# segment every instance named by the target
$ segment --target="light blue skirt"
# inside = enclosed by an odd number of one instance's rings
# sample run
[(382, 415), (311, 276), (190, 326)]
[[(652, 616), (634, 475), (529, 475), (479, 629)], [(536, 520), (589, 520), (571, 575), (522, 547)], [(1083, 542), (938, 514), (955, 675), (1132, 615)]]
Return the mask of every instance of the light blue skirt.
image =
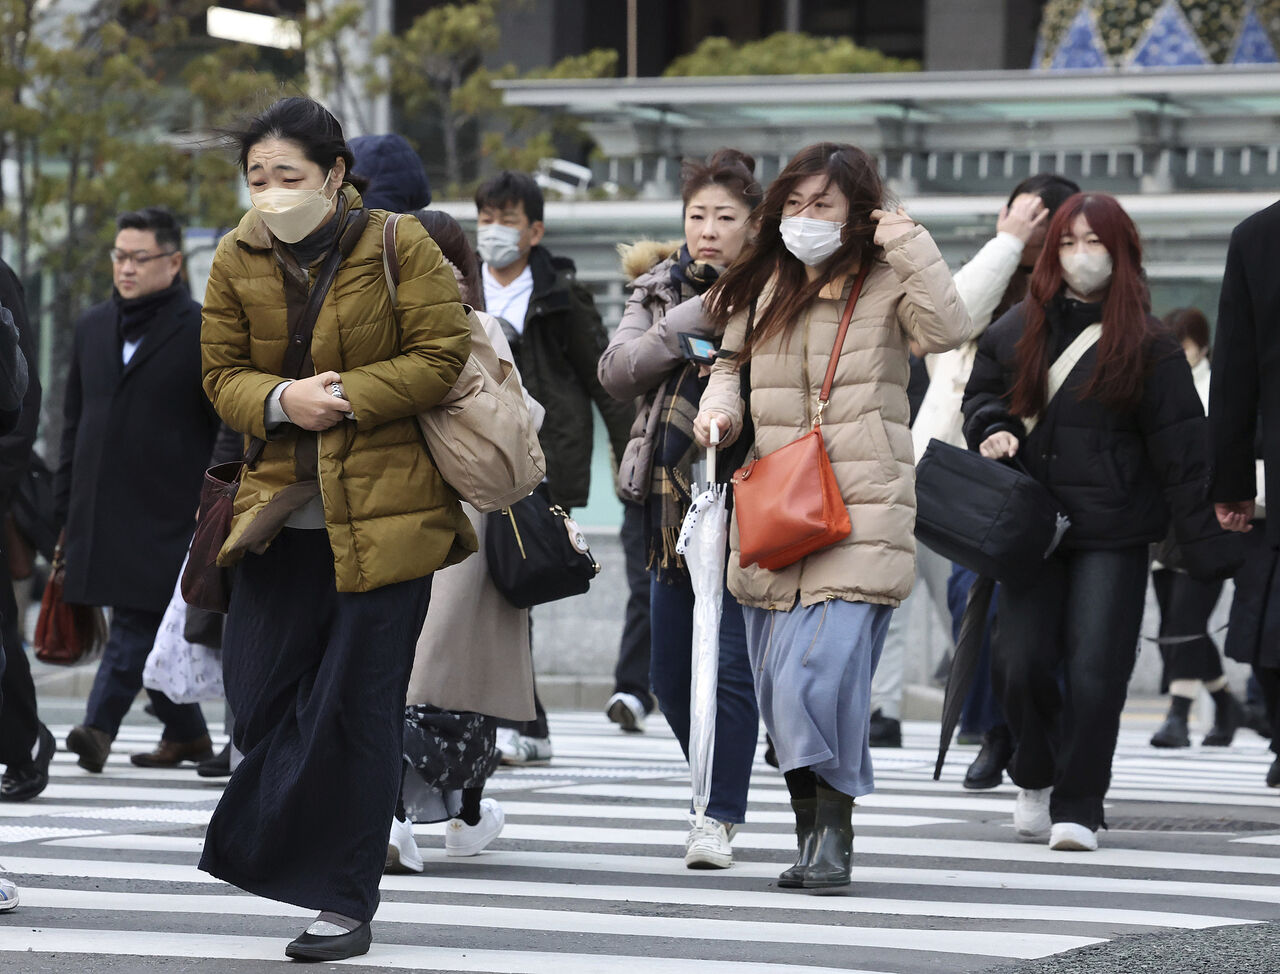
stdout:
[(786, 611), (744, 607), (748, 649), (761, 715), (773, 742), (782, 772), (808, 766), (840, 792), (856, 797), (874, 791), (874, 777), (868, 740), (872, 676), (878, 663), (893, 609), (884, 605), (832, 600), (809, 607), (796, 606)]

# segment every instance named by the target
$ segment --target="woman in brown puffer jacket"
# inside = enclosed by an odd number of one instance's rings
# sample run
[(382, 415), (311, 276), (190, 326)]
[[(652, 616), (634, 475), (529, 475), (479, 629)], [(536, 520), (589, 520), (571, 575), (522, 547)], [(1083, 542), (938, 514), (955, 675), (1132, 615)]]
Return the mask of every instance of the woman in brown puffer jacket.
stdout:
[(741, 562), (737, 506), (732, 524), (728, 585), (743, 607), (758, 701), (792, 797), (801, 857), (778, 881), (781, 886), (814, 888), (848, 885), (850, 874), (853, 799), (874, 789), (868, 738), (871, 681), (893, 608), (910, 592), (914, 577), (914, 472), (907, 394), (909, 340), (930, 352), (947, 351), (969, 338), (972, 326), (945, 263), (930, 235), (901, 212), (886, 212), (875, 162), (851, 145), (820, 143), (800, 152), (773, 183), (757, 213), (759, 239), (709, 295), (710, 318), (726, 327), (722, 347), (738, 354), (718, 356), (694, 428), (704, 445), (713, 421), (729, 443), (739, 437), (745, 414), (739, 367), (749, 364), (749, 407), (755, 430), (755, 453), (763, 457), (809, 432), (844, 310), (860, 277), (863, 283), (838, 360), (830, 401), (821, 422), (826, 448), (853, 529), (847, 537), (776, 572)]
[[(290, 97), (250, 121), (236, 139), (254, 207), (218, 247), (205, 294), (202, 338), (205, 391), (228, 426), (266, 444), (255, 467), (244, 474), (221, 564), (236, 567), (222, 653), (227, 699), (236, 716), (234, 743), (243, 756), (209, 825), (201, 868), (252, 893), (324, 912), (285, 951), (303, 960), (337, 960), (366, 952), (400, 778), (404, 704), (416, 640), (427, 610), (433, 571), (476, 550), (476, 538), (455, 494), (433, 465), (414, 418), (449, 393), (470, 351), (470, 330), (453, 274), (417, 220), (400, 221), (396, 241), (401, 268), (398, 301), (393, 307), (382, 264), (384, 210), (366, 210), (348, 172), (352, 157), (336, 118), (311, 99)], [(284, 375), (286, 351), (318, 270), (335, 251), (342, 259), (320, 310), (299, 379)]]

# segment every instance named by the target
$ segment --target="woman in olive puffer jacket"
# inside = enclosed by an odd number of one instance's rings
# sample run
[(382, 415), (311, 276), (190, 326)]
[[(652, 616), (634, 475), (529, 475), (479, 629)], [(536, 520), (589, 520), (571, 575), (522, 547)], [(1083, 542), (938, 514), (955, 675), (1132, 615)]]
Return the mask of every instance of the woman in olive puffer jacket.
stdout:
[[(384, 211), (365, 209), (348, 170), (352, 157), (337, 120), (311, 99), (290, 97), (249, 122), (238, 136), (241, 167), (247, 176), (253, 208), (217, 249), (205, 298), (202, 340), (205, 390), (227, 425), (267, 445), (239, 487), (231, 531), (219, 562), (235, 567), (223, 648), (226, 695), (235, 716), (234, 742), (243, 756), (209, 825), (201, 868), (250, 892), (323, 912), (285, 951), (298, 960), (335, 960), (367, 952), (401, 771), (403, 711), (416, 640), (426, 614), (433, 571), (476, 550), (475, 533), (424, 447), (415, 416), (438, 402), (453, 386), (470, 351), (470, 331), (452, 272), (417, 220), (400, 220), (396, 242), (401, 267), (397, 303), (393, 306), (382, 266)], [(314, 327), (300, 378), (284, 375), (287, 348), (318, 270), (335, 250), (342, 256)]]

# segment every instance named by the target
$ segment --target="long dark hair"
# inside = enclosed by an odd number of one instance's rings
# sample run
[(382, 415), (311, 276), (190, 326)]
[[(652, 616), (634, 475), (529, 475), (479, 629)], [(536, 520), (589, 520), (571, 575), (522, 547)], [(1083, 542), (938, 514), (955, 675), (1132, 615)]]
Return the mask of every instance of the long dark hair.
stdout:
[(335, 116), (316, 100), (302, 96), (291, 96), (275, 102), (258, 115), (250, 117), (225, 134), (233, 143), (237, 153), (237, 161), (242, 174), (247, 174), (249, 152), (255, 144), (270, 139), (280, 139), (292, 142), (301, 147), (306, 158), (328, 172), (340, 157), (344, 160), (346, 173), (343, 180), (361, 191), (368, 187), (367, 181), (353, 173), (354, 155)]
[(477, 310), (485, 310), (484, 288), (481, 277), (480, 263), (461, 226), (452, 216), (442, 210), (422, 209), (414, 213), (441, 251), (444, 257), (458, 269), (468, 292), (467, 303)]
[(1112, 258), (1113, 272), (1102, 306), (1102, 334), (1099, 340), (1096, 367), (1082, 395), (1096, 398), (1105, 405), (1117, 408), (1132, 407), (1141, 396), (1146, 373), (1145, 352), (1154, 331), (1149, 318), (1150, 297), (1142, 272), (1142, 245), (1136, 225), (1113, 196), (1102, 194), (1077, 194), (1067, 199), (1056, 212), (1047, 230), (1045, 245), (1033, 270), (1025, 310), (1025, 327), (1016, 347), (1017, 380), (1011, 392), (1011, 412), (1024, 417), (1038, 414), (1045, 407), (1049, 361), (1049, 330), (1045, 308), (1064, 289), (1059, 244), (1078, 216), (1083, 215)]
[[(873, 158), (853, 145), (825, 142), (809, 146), (796, 155), (769, 188), (753, 216), (758, 228), (756, 239), (720, 279), (709, 295), (709, 318), (721, 330), (733, 314), (749, 307), (772, 279), (776, 286), (768, 305), (758, 311), (753, 330), (740, 354), (746, 359), (759, 344), (790, 329), (829, 281), (875, 259), (882, 251), (873, 241), (876, 225), (870, 217), (871, 211), (884, 206), (883, 187)], [(779, 227), (786, 202), (801, 180), (820, 174), (849, 200), (841, 248), (826, 262), (825, 273), (813, 282), (808, 281), (804, 264), (789, 252), (782, 240)]]

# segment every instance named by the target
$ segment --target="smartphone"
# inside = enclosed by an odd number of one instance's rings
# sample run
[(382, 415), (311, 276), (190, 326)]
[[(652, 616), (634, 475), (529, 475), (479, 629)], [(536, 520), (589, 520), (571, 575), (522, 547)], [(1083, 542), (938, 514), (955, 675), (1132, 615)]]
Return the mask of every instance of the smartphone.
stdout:
[(717, 349), (713, 341), (703, 336), (692, 333), (678, 333), (678, 338), (685, 358), (702, 365), (711, 365), (714, 361)]

